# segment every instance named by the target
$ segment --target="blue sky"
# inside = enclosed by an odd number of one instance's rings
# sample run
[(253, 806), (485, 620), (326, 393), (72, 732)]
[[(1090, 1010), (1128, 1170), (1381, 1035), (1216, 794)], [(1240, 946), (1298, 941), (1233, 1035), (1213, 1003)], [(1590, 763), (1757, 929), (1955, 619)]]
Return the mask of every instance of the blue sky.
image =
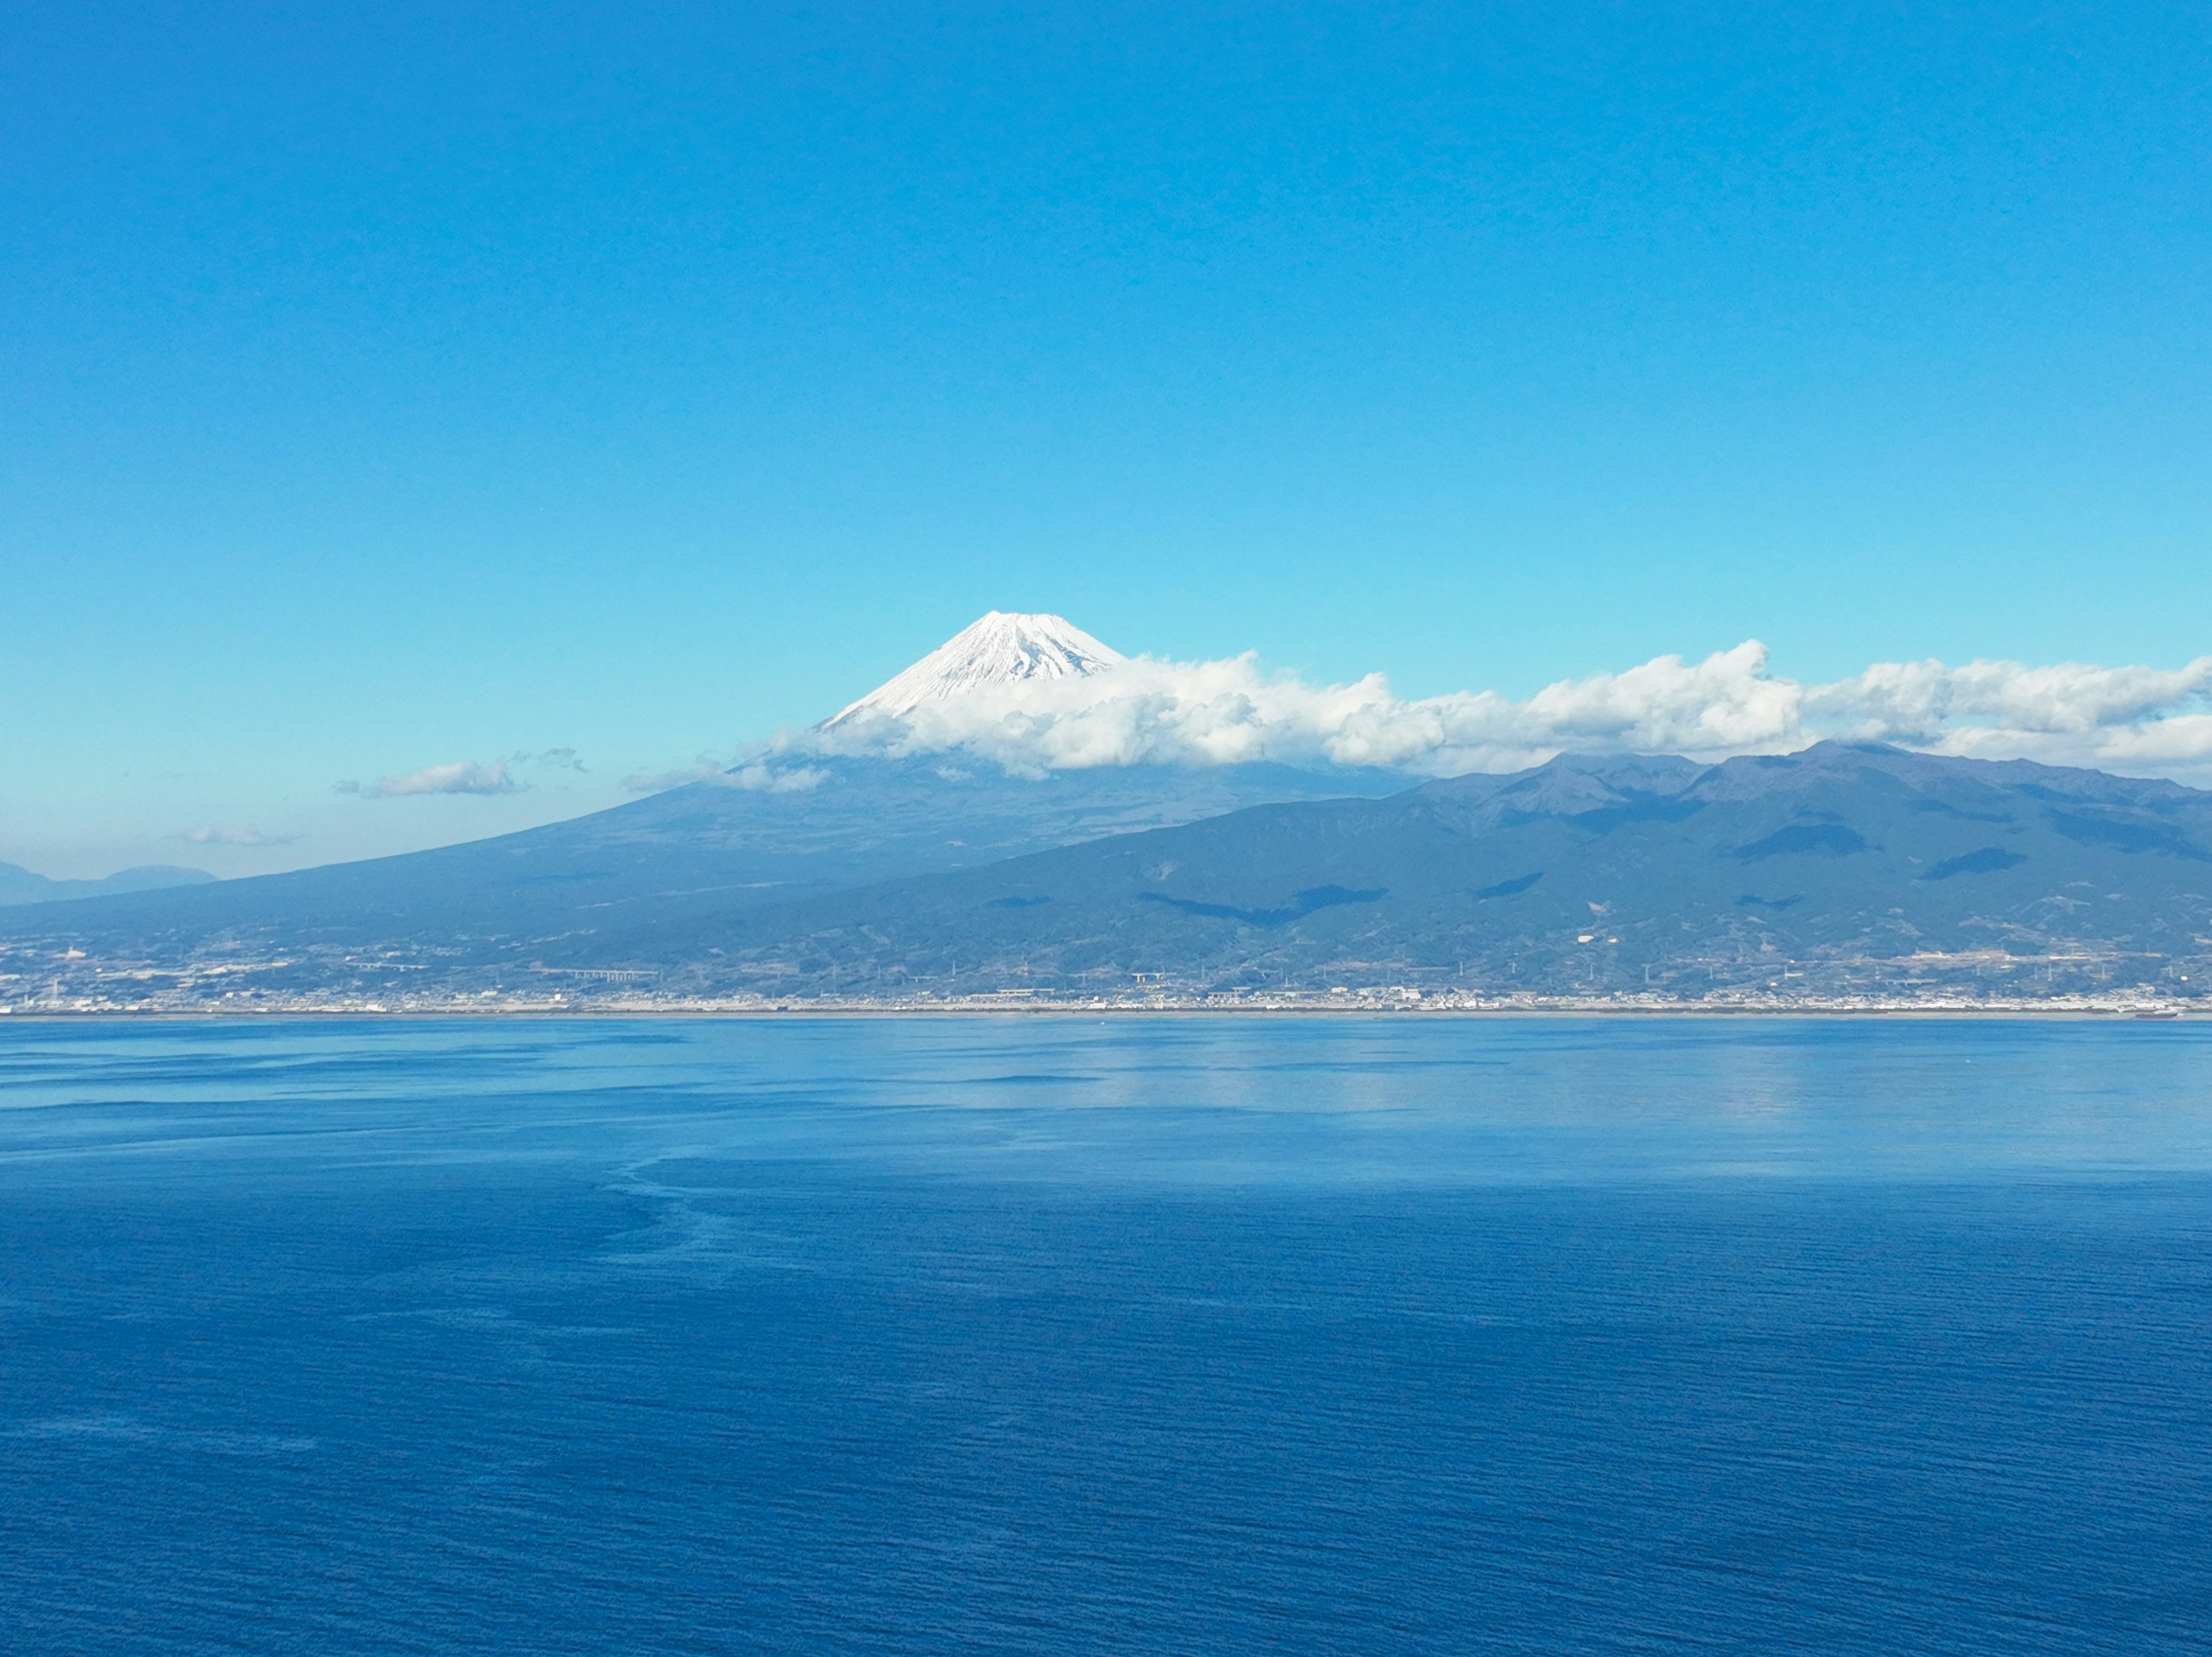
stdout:
[[(1057, 610), (1123, 650), (1206, 659), (1247, 650), (1321, 681), (1384, 670), (1407, 696), (1486, 688), (1522, 697), (1552, 681), (1764, 640), (1775, 671), (1814, 682), (1921, 657), (2182, 665), (2212, 647), (2212, 25), (2200, 6), (468, 6), (17, 5), (0, 77), (0, 858), (63, 876), (172, 860), (234, 874), (471, 836), (614, 802), (628, 774), (673, 768), (833, 710), (989, 608)], [(458, 762), (509, 763), (524, 792), (379, 798), (333, 786)], [(258, 833), (261, 847), (179, 841), (210, 827)]]

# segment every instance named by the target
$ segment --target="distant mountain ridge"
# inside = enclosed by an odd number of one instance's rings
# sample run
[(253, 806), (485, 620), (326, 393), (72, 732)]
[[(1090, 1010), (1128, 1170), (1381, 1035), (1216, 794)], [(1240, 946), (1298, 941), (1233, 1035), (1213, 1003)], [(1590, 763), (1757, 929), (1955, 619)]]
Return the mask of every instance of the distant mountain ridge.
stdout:
[(1006, 990), (1074, 996), (1383, 987), (1482, 994), (1705, 996), (1745, 990), (1890, 998), (1928, 991), (2045, 996), (2136, 985), (2194, 999), (2212, 982), (2212, 795), (2170, 783), (1830, 742), (1797, 754), (1700, 764), (1672, 756), (1563, 757), (1529, 771), (1430, 783), (1244, 805), (1237, 792), (1322, 788), (1345, 777), (1135, 771), (975, 779), (918, 762), (873, 762), (806, 793), (691, 788), (573, 823), (439, 853), (192, 890), (18, 909), (0, 919), (0, 969), (142, 996), (265, 993), (499, 997), (564, 985), (580, 999), (618, 992), (672, 998), (955, 996)]
[(996, 988), (1117, 989), (1143, 977), (1198, 990), (1398, 983), (1559, 994), (1658, 990), (1693, 996), (1742, 985), (1855, 994), (1941, 980), (2054, 992), (2118, 980), (2196, 997), (2212, 974), (2212, 795), (2173, 784), (2035, 765), (1921, 756), (1876, 745), (1826, 743), (1793, 756), (1743, 757), (1706, 767), (1680, 758), (1565, 756), (1529, 772), (1440, 780), (1384, 798), (1290, 803), (764, 909), (698, 932), (674, 914), (641, 934), (594, 939), (592, 960), (653, 964), (668, 984), (804, 994), (962, 993)]

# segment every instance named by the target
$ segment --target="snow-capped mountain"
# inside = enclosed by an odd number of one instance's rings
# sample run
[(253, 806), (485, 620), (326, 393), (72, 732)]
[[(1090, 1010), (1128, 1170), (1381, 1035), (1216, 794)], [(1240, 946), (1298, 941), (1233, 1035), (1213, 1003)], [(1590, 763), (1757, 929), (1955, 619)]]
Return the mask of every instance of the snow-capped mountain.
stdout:
[(1096, 675), (1123, 663), (1127, 659), (1057, 615), (1006, 613), (992, 610), (940, 646), (823, 724), (831, 728), (867, 713), (901, 718), (925, 703), (953, 699), (981, 689), (1036, 680), (1054, 680)]

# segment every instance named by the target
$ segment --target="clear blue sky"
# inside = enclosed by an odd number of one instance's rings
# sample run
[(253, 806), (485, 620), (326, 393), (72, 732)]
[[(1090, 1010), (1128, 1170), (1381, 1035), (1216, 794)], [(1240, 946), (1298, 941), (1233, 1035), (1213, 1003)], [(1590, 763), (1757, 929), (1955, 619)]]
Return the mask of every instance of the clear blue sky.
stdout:
[[(2203, 6), (866, 5), (23, 3), (0, 59), (0, 857), (58, 875), (174, 860), (234, 873), (471, 835), (617, 799), (616, 781), (823, 715), (988, 608), (1056, 610), (1125, 651), (1262, 656), (1329, 678), (1386, 669), (1401, 690), (1529, 689), (1557, 677), (1764, 638), (1780, 671), (1815, 679), (1907, 656), (2177, 663), (2212, 648), (2212, 21)], [(332, 782), (573, 747), (589, 771), (537, 767), (526, 795), (368, 801)], [(214, 823), (301, 836), (282, 847), (188, 847), (175, 833)]]

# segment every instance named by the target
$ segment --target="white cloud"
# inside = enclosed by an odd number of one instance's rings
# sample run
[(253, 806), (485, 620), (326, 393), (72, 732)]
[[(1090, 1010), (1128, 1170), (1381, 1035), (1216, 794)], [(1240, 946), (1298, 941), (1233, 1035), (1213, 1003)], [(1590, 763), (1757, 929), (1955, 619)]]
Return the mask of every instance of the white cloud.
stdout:
[(1934, 745), (1958, 730), (1987, 729), (2042, 737), (2083, 737), (2094, 732), (2141, 725), (2202, 699), (2212, 680), (2212, 656), (2173, 671), (2133, 666), (2112, 669), (2072, 663), (2038, 668), (2006, 661), (1977, 661), (1954, 670), (1938, 661), (1879, 664), (1854, 678), (1811, 689), (1805, 697), (1810, 715), (1900, 742)]
[(340, 783), (335, 786), (339, 792), (361, 793), (377, 798), (441, 794), (499, 795), (520, 792), (527, 786), (512, 776), (508, 762), (499, 762), (486, 765), (473, 762), (459, 762), (429, 766), (407, 774), (381, 779), (365, 786), (356, 783)]
[(286, 846), (295, 843), (302, 837), (296, 835), (270, 835), (249, 827), (216, 828), (204, 827), (179, 832), (174, 838), (193, 844), (254, 847)]
[(1937, 661), (1878, 664), (1850, 679), (1814, 686), (1769, 673), (1765, 646), (1752, 640), (1694, 663), (1668, 655), (1619, 672), (1558, 682), (1519, 701), (1485, 690), (1407, 701), (1394, 695), (1381, 674), (1334, 686), (1263, 671), (1253, 656), (1188, 664), (1140, 657), (1096, 676), (989, 689), (920, 707), (902, 719), (877, 714), (785, 737), (759, 752), (750, 768), (717, 780), (745, 786), (778, 786), (775, 762), (811, 753), (969, 754), (1024, 772), (1143, 763), (1329, 762), (1382, 766), (1428, 775), (1521, 768), (1562, 751), (1673, 752), (1710, 760), (1745, 753), (1792, 751), (1828, 735), (1880, 740), (1932, 751), (2044, 760), (2212, 783), (2212, 656), (2178, 670), (1978, 661), (1954, 668)]

